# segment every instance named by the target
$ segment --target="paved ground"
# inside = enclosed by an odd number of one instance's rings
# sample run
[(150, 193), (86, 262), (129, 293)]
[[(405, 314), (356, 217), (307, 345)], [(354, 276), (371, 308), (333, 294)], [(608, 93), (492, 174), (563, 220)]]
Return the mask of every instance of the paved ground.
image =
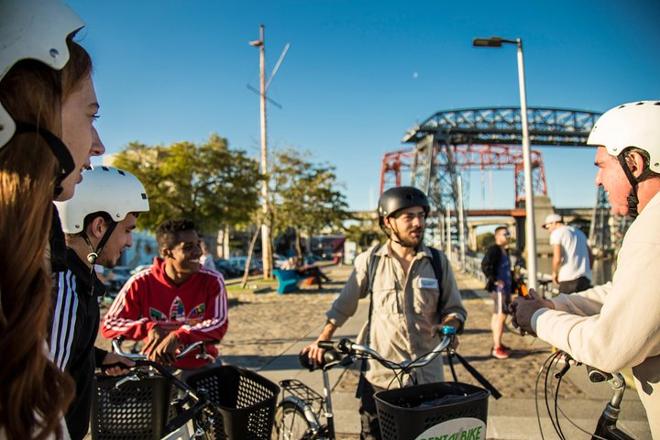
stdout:
[[(230, 295), (229, 330), (221, 346), (222, 358), (229, 363), (254, 369), (275, 381), (287, 378), (297, 378), (318, 390), (322, 390), (321, 374), (301, 370), (297, 362), (297, 352), (316, 338), (325, 319), (324, 313), (335, 297), (350, 272), (350, 267), (333, 267), (325, 269), (333, 281), (321, 291), (311, 290), (296, 294), (280, 295), (273, 293), (234, 293)], [(497, 401), (491, 398), (489, 404), (488, 438), (501, 439), (518, 439), (541, 438), (535, 410), (534, 389), (537, 372), (552, 350), (545, 343), (530, 337), (523, 338), (511, 332), (505, 333), (504, 342), (515, 350), (508, 360), (496, 360), (490, 356), (491, 339), (489, 327), (492, 305), (476, 280), (459, 274), (457, 278), (470, 316), (458, 351), (499, 389), (504, 397)], [(608, 392), (604, 385), (598, 386), (586, 382), (584, 371), (582, 367), (572, 369), (560, 388), (560, 407), (573, 421), (587, 429), (592, 429), (608, 397)], [(333, 370), (331, 375), (336, 423), (340, 438), (357, 438), (359, 427), (357, 412), (357, 401), (354, 397), (356, 378), (355, 372)], [(639, 439), (651, 438), (643, 410), (633, 389), (626, 393), (620, 424)], [(340, 329), (338, 336), (355, 337), (366, 317), (368, 302), (362, 301), (357, 314)], [(570, 439), (591, 438), (573, 428), (566, 419), (562, 417), (562, 427)], [(542, 422), (546, 438), (556, 438), (548, 418), (544, 415)], [(475, 383), (462, 367), (457, 366), (459, 380)], [(546, 414), (544, 402), (540, 399), (541, 414)], [(452, 377), (446, 370), (446, 378)]]

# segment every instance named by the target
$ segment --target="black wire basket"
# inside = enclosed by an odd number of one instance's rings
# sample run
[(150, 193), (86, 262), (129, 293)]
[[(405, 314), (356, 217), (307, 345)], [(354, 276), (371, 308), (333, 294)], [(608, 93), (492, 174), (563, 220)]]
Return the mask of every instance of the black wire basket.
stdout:
[(95, 393), (92, 403), (92, 439), (97, 440), (146, 440), (159, 439), (165, 434), (164, 429), (168, 419), (169, 405), (173, 391), (170, 379), (160, 376), (142, 376), (139, 381), (127, 381), (116, 387), (118, 381), (123, 379), (127, 376), (110, 377), (102, 376), (96, 376), (94, 385)]
[(280, 389), (276, 384), (261, 376), (251, 371), (231, 366), (220, 366), (200, 372), (188, 378), (187, 383), (193, 388), (201, 392), (202, 390), (219, 409), (219, 415), (214, 417), (213, 430), (213, 437), (218, 440), (253, 440), (270, 439), (273, 426), (275, 409)]
[(446, 434), (446, 438), (464, 438), (485, 439), (489, 392), (482, 388), (459, 382), (439, 382), (377, 392), (374, 396), (376, 403), (382, 438), (386, 440), (405, 440), (418, 438), (421, 434), (425, 434), (424, 438), (444, 438), (440, 436)]

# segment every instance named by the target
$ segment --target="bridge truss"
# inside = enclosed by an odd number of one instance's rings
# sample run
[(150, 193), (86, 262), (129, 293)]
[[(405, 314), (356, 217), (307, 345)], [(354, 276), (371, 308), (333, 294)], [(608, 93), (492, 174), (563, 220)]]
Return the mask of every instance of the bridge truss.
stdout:
[[(406, 132), (401, 142), (412, 144), (411, 148), (387, 153), (383, 157), (381, 165), (380, 186), (381, 192), (391, 186), (410, 184), (423, 190), (428, 194), (435, 209), (440, 213), (450, 210), (459, 211), (458, 177), (471, 170), (514, 169), (515, 207), (523, 207), (525, 202), (520, 109), (511, 107), (492, 108), (473, 108), (443, 111), (438, 112)], [(540, 146), (585, 147), (587, 138), (600, 113), (578, 110), (551, 108), (528, 108), (529, 132), (531, 145)], [(541, 152), (532, 150), (533, 195), (547, 195), (547, 185)], [(467, 225), (464, 218), (463, 229)], [(437, 222), (441, 230), (442, 222)]]

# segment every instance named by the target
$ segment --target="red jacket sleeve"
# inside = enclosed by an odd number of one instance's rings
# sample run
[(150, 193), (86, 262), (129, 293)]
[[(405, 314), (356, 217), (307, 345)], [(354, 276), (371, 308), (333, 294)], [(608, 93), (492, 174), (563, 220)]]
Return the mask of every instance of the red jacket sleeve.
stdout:
[(189, 344), (199, 341), (220, 341), (226, 333), (228, 327), (227, 304), (227, 296), (223, 276), (219, 274), (213, 277), (207, 286), (206, 304), (203, 321), (193, 325), (186, 324), (180, 327), (176, 332), (180, 342), (184, 344)]
[(138, 295), (140, 280), (131, 280), (124, 286), (115, 299), (104, 319), (101, 331), (103, 336), (108, 339), (112, 339), (121, 336), (130, 340), (141, 340), (147, 337), (149, 331), (153, 326), (155, 322), (150, 321), (148, 317), (142, 317), (141, 310), (140, 296)]

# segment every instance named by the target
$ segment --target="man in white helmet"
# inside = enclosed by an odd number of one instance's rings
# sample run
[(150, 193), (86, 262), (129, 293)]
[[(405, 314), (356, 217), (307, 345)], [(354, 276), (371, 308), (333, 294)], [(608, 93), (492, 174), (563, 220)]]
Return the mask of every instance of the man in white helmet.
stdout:
[(96, 278), (95, 265), (111, 268), (117, 264), (122, 251), (132, 245), (132, 232), (135, 228), (138, 214), (149, 210), (149, 203), (143, 186), (136, 177), (129, 173), (112, 167), (98, 167), (83, 173), (84, 179), (78, 186), (73, 198), (65, 202), (56, 202), (67, 244), (67, 270), (59, 273), (50, 340), (50, 358), (63, 370), (67, 371), (76, 381), (76, 396), (66, 415), (67, 427), (72, 439), (83, 439), (88, 430), (95, 368), (105, 368), (105, 373), (111, 375), (121, 374), (126, 369), (116, 364), (133, 365), (131, 361), (115, 354), (107, 352), (94, 346), (99, 327), (100, 317), (98, 299), (105, 291), (103, 284)]
[(636, 387), (647, 414), (653, 437), (660, 440), (660, 193), (660, 101), (645, 101), (620, 105), (603, 114), (594, 127), (587, 143), (598, 147), (594, 162), (598, 169), (595, 184), (602, 185), (607, 192), (613, 213), (635, 217), (624, 238), (617, 262), (617, 269), (612, 282), (572, 295), (563, 294), (552, 300), (533, 298), (528, 300), (520, 299), (515, 302), (515, 322), (523, 332), (535, 333), (542, 339), (567, 352), (578, 361), (609, 372), (614, 372), (632, 366)]

